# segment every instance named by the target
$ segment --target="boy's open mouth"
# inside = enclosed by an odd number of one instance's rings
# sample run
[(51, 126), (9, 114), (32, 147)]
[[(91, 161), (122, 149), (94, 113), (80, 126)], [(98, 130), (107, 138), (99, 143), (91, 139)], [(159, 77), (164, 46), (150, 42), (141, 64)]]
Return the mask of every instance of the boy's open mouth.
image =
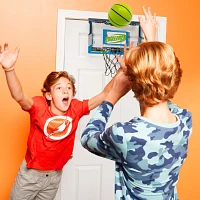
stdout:
[(69, 99), (68, 96), (67, 98), (63, 98), (62, 102), (65, 103), (67, 103)]

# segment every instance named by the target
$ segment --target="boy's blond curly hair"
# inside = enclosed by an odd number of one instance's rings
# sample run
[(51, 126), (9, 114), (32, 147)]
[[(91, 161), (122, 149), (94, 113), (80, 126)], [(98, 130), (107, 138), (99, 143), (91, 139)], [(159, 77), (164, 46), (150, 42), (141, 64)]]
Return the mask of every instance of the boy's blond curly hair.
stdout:
[(145, 42), (140, 44), (135, 48), (129, 50), (125, 58), (125, 63), (127, 67), (126, 75), (128, 76), (131, 83), (131, 87), (137, 100), (145, 107), (151, 107), (157, 104), (168, 100), (174, 97), (180, 83), (182, 75), (182, 69), (180, 68), (180, 64), (178, 59), (175, 54), (172, 47), (170, 45), (160, 42)]

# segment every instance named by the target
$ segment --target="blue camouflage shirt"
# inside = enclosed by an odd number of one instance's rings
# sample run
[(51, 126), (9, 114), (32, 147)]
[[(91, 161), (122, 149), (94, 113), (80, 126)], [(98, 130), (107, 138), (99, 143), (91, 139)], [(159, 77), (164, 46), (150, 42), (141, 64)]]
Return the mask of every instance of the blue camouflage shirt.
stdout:
[(178, 198), (176, 187), (178, 180), (180, 170), (187, 155), (188, 149), (188, 140), (191, 134), (192, 128), (192, 119), (191, 114), (188, 110), (179, 108), (177, 105), (173, 104), (169, 101), (168, 105), (171, 112), (178, 118), (177, 122), (170, 124), (155, 123), (144, 117), (135, 117), (128, 122), (118, 122), (105, 130), (106, 124), (110, 116), (114, 106), (111, 103), (104, 101), (98, 108), (90, 120), (83, 133), (81, 138), (81, 142), (84, 148), (95, 154), (116, 161), (115, 174), (115, 200), (177, 200)]

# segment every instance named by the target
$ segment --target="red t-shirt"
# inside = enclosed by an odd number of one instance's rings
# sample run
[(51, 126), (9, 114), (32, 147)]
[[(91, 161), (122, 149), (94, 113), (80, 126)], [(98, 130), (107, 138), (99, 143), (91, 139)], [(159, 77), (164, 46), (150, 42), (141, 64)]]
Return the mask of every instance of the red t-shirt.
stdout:
[(27, 111), (30, 115), (30, 133), (28, 138), (26, 155), (25, 157), (27, 164), (27, 168), (33, 168), (41, 170), (61, 170), (70, 158), (72, 154), (74, 143), (75, 135), (79, 120), (83, 116), (89, 114), (88, 100), (80, 101), (76, 99), (73, 99), (65, 115), (63, 116), (58, 116), (51, 112), (44, 96), (37, 96), (33, 97), (34, 103), (32, 107)]

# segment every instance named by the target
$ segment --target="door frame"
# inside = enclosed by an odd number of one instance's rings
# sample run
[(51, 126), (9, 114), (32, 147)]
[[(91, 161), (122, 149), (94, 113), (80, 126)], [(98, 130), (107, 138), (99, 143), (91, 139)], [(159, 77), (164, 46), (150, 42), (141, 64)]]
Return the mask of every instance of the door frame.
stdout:
[[(64, 48), (65, 42), (65, 33), (66, 27), (65, 20), (68, 19), (84, 20), (88, 20), (88, 18), (94, 18), (107, 19), (107, 15), (109, 15), (105, 12), (96, 12), (86, 11), (70, 10), (66, 10), (58, 9), (57, 31), (57, 40), (56, 59), (56, 71), (60, 71), (64, 70), (64, 56), (65, 46)], [(157, 35), (158, 36), (158, 40), (162, 42), (166, 42), (166, 32), (167, 18), (165, 17), (157, 16), (157, 20), (159, 24)], [(133, 15), (132, 20), (133, 21), (138, 21), (138, 17), (142, 15)]]

